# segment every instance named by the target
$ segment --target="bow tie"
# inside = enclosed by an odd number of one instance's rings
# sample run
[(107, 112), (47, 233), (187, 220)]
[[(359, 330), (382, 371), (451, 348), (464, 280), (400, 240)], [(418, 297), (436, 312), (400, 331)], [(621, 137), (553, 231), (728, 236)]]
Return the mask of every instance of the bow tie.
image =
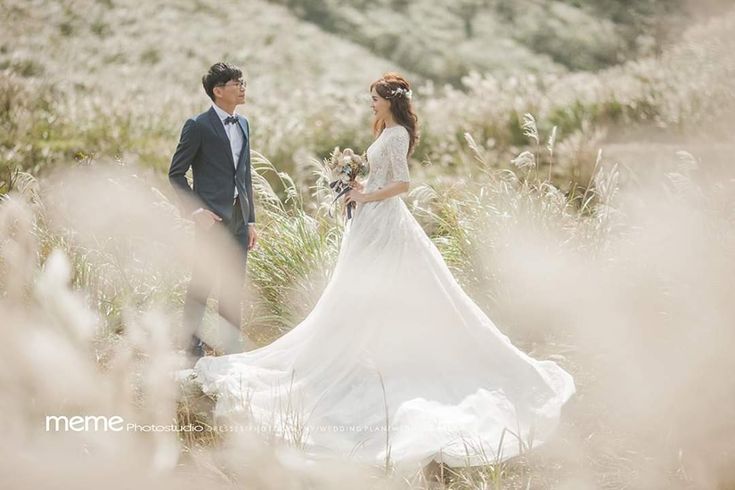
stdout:
[(235, 124), (238, 122), (238, 118), (235, 116), (229, 116), (224, 119), (224, 124)]

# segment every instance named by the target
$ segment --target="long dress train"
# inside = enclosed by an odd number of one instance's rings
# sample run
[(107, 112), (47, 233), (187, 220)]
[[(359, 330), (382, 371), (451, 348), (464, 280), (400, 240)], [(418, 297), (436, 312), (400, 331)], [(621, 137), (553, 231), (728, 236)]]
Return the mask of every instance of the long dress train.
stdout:
[[(576, 391), (573, 377), (553, 361), (538, 361), (516, 348), (458, 285), (440, 254), (400, 197), (360, 204), (346, 228), (332, 277), (314, 308), (301, 323), (269, 345), (247, 352), (198, 360), (193, 371), (204, 392), (216, 396), (215, 416), (244, 415), (254, 423), (296, 440), (309, 454), (347, 457), (382, 466), (388, 459), (397, 469), (421, 466), (433, 459), (451, 466), (478, 465), (507, 459), (519, 453), (519, 438), (532, 448), (547, 441), (558, 425), (561, 408)], [(365, 191), (372, 191), (392, 181), (408, 181), (407, 153), (409, 134), (403, 126), (387, 127), (367, 150), (371, 169)]]

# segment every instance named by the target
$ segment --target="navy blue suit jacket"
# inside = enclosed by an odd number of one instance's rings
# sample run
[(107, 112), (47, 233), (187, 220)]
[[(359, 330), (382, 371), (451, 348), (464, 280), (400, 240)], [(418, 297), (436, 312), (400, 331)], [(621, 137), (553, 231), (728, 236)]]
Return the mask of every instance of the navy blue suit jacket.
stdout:
[[(251, 168), (249, 122), (245, 117), (238, 115), (238, 123), (243, 133), (243, 146), (236, 166), (234, 162), (229, 140), (219, 117), (213, 107), (207, 111), (187, 120), (182, 129), (180, 139), (172, 159), (169, 171), (169, 180), (180, 198), (182, 212), (188, 216), (199, 207), (211, 210), (226, 222), (231, 220), (233, 212), (234, 191), (237, 186), (241, 211), (245, 223), (255, 223), (255, 217)], [(193, 178), (193, 188), (189, 186), (185, 174), (191, 167)]]

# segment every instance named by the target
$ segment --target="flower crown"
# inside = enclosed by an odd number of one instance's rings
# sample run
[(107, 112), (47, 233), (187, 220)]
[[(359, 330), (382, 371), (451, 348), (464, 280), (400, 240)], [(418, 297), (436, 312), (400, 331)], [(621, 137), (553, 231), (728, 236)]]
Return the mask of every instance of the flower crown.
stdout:
[(403, 87), (399, 87), (393, 90), (389, 93), (391, 94), (389, 98), (394, 98), (398, 96), (402, 96), (409, 100), (411, 99), (412, 95), (412, 91), (404, 88)]

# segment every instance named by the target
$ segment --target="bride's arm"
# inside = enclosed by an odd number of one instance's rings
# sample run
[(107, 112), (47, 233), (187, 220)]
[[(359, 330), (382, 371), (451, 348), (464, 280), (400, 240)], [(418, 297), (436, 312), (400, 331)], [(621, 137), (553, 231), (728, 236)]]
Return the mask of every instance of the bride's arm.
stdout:
[(394, 181), (379, 189), (373, 192), (365, 193), (366, 198), (365, 202), (378, 201), (386, 199), (408, 192), (409, 188), (409, 182), (403, 181)]
[(355, 202), (360, 203), (384, 200), (401, 194), (409, 191), (409, 182), (403, 181), (394, 181), (375, 191), (366, 193), (360, 192), (359, 190), (353, 189), (346, 194), (346, 203)]

